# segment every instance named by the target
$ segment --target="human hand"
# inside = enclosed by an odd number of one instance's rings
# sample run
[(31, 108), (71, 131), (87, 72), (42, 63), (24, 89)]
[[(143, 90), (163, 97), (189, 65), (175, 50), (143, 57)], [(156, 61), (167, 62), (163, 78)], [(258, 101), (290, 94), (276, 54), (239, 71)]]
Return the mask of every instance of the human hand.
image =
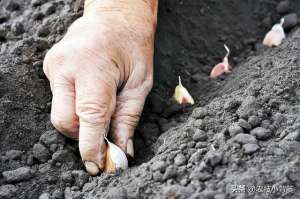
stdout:
[(88, 172), (92, 175), (96, 175), (104, 166), (106, 146), (104, 139), (110, 128), (112, 140), (127, 154), (134, 156), (133, 139), (134, 130), (139, 120), (144, 105), (145, 99), (152, 87), (153, 71), (153, 49), (156, 24), (157, 0), (106, 1), (86, 0), (84, 14), (71, 25), (63, 39), (52, 47), (47, 54), (44, 61), (44, 71), (50, 82), (51, 88), (53, 94), (51, 114), (51, 121), (56, 129), (67, 136), (79, 140), (79, 148), (82, 159)]

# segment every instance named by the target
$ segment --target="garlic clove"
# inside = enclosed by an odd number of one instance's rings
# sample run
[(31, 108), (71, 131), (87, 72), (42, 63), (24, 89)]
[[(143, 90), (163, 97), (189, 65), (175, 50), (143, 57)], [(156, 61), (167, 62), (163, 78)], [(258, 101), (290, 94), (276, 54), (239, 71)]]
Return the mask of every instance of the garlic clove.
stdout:
[(192, 105), (194, 104), (194, 100), (185, 87), (184, 88), (181, 82), (180, 75), (179, 77), (179, 84), (176, 86), (175, 91), (173, 97), (177, 103), (182, 104), (192, 104)]
[(95, 176), (99, 173), (99, 169), (96, 163), (88, 161), (85, 161), (84, 164), (86, 169), (89, 174), (89, 175), (94, 176)]
[(268, 47), (279, 46), (282, 42), (282, 41), (285, 37), (285, 33), (283, 28), (284, 18), (282, 18), (280, 23), (279, 24), (275, 24), (272, 28), (266, 35), (263, 41), (263, 45), (268, 46)]
[(124, 170), (128, 168), (128, 161), (126, 155), (118, 146), (107, 140), (107, 138), (105, 138), (107, 142), (107, 145), (106, 158), (104, 171), (107, 172), (114, 172), (117, 170), (122, 169)]
[(215, 78), (221, 75), (225, 72), (225, 67), (224, 63), (220, 63), (215, 66), (214, 67), (211, 72), (210, 76), (211, 78)]
[(230, 49), (228, 48), (226, 44), (224, 44), (224, 48), (225, 48), (227, 52), (221, 63), (219, 63), (213, 67), (213, 68), (210, 75), (211, 78), (215, 78), (223, 74), (224, 73), (231, 73), (231, 67), (228, 60), (228, 57), (230, 53)]

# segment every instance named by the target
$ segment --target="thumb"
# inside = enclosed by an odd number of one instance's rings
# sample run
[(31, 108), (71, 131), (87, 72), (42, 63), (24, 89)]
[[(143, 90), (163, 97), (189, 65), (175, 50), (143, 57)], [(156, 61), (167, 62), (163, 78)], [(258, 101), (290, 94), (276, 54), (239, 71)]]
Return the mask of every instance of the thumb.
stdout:
[(93, 77), (93, 75), (89, 74), (88, 77), (81, 76), (75, 84), (76, 86), (76, 114), (78, 115), (80, 127), (79, 128), (79, 148), (81, 156), (87, 170), (90, 175), (96, 175), (100, 171), (104, 169), (106, 147), (104, 137), (107, 133), (110, 121), (111, 116), (114, 110), (115, 102), (116, 88), (115, 84), (110, 82), (107, 80), (99, 80), (99, 77)]
[(152, 86), (152, 81), (147, 81), (136, 88), (126, 89), (119, 93), (117, 97), (117, 101), (115, 113), (112, 117), (111, 128), (112, 137), (116, 145), (117, 145), (125, 152), (130, 156), (134, 157), (134, 149), (133, 142), (134, 130), (138, 123), (144, 106), (145, 100)]

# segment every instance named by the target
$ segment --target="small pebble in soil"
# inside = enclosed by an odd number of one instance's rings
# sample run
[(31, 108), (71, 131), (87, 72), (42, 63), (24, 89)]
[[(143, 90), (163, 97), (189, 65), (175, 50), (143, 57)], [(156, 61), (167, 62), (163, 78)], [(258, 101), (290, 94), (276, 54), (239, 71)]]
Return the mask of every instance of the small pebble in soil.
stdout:
[(24, 24), (20, 22), (16, 22), (12, 24), (11, 29), (14, 35), (18, 36), (19, 35), (25, 32), (25, 30), (23, 25)]
[(259, 146), (256, 144), (247, 144), (243, 145), (243, 147), (244, 153), (249, 155), (254, 153), (255, 152), (259, 149)]
[(76, 157), (73, 152), (63, 149), (65, 150), (60, 150), (56, 152), (52, 155), (52, 160), (55, 162), (59, 162), (63, 163), (67, 162), (71, 163), (76, 161)]
[(47, 160), (51, 157), (48, 149), (43, 145), (39, 143), (38, 143), (33, 146), (33, 156), (41, 162), (43, 163), (48, 161)]
[(231, 137), (232, 137), (238, 134), (243, 133), (244, 133), (244, 132), (241, 126), (240, 127), (238, 123), (233, 123), (230, 127), (229, 125), (228, 131)]
[(23, 152), (18, 150), (9, 150), (11, 151), (7, 151), (5, 155), (11, 160), (16, 160), (21, 158)]
[(209, 172), (205, 171), (200, 171), (200, 170), (196, 168), (196, 169), (192, 171), (190, 175), (190, 179), (195, 180), (204, 181), (209, 180), (212, 176)]
[(214, 199), (226, 199), (227, 198), (226, 194), (216, 194), (214, 197)]
[(205, 125), (203, 120), (202, 119), (198, 119), (194, 121), (193, 126), (199, 129), (203, 129)]
[(34, 164), (34, 159), (33, 155), (28, 155), (26, 162), (28, 166), (29, 165), (30, 166)]
[(214, 151), (209, 151), (206, 156), (205, 158), (207, 162), (210, 166), (214, 167), (221, 163), (223, 158), (223, 154), (222, 152)]
[(174, 161), (175, 165), (180, 166), (184, 165), (186, 162), (186, 158), (183, 154), (179, 154), (175, 157)]
[(298, 23), (298, 15), (295, 13), (291, 13), (284, 16), (284, 18), (285, 20), (283, 26), (286, 29), (291, 29), (295, 27)]
[(55, 199), (63, 199), (64, 197), (64, 193), (60, 190), (59, 189), (55, 190), (52, 194), (52, 198)]
[(239, 100), (232, 98), (234, 99), (231, 99), (227, 100), (224, 104), (224, 108), (226, 111), (230, 111), (230, 112), (235, 110), (235, 109), (239, 107), (241, 102)]
[(249, 124), (253, 127), (251, 128), (257, 127), (260, 123), (260, 121), (258, 117), (254, 115), (252, 116), (250, 116), (248, 120)]
[(193, 163), (199, 162), (202, 156), (203, 152), (198, 150), (199, 151), (197, 151), (191, 155), (190, 160), (189, 158), (188, 162)]
[(20, 9), (20, 6), (17, 1), (13, 0), (9, 0), (11, 1), (7, 1), (6, 10), (11, 11), (16, 11)]
[(206, 132), (203, 132), (205, 131), (199, 129), (195, 129), (194, 131), (193, 140), (196, 142), (202, 141), (206, 141), (207, 140), (207, 136)]
[(74, 179), (71, 171), (65, 171), (67, 172), (63, 172), (60, 177), (63, 182), (72, 184), (74, 181)]
[(44, 174), (48, 172), (50, 170), (51, 166), (51, 164), (49, 163), (43, 163), (45, 164), (40, 164), (38, 168), (40, 173)]
[(72, 171), (72, 174), (75, 180), (75, 185), (79, 187), (80, 188), (88, 181), (89, 177), (89, 175), (85, 172), (81, 170), (76, 170)]
[(289, 107), (285, 104), (281, 104), (279, 107), (279, 111), (282, 113), (286, 113), (284, 112), (288, 111)]
[(196, 144), (195, 141), (192, 141), (188, 142), (187, 146), (189, 147), (187, 148), (194, 148)]
[(167, 163), (164, 161), (163, 161), (157, 160), (159, 161), (154, 161), (150, 167), (151, 170), (153, 171), (157, 171), (164, 172), (165, 168), (167, 167)]
[(246, 118), (252, 115), (256, 112), (257, 108), (256, 98), (253, 96), (249, 96), (247, 97), (243, 100), (241, 105), (240, 106), (237, 110), (236, 113), (240, 116), (238, 117), (245, 118)]
[(49, 47), (48, 41), (46, 39), (40, 38), (35, 38), (34, 42), (37, 52), (42, 52), (48, 49)]
[(250, 133), (252, 135), (256, 136), (257, 139), (261, 140), (265, 140), (271, 137), (272, 133), (270, 130), (262, 127), (256, 127), (256, 128), (251, 130)]
[(202, 119), (209, 114), (208, 113), (208, 112), (206, 108), (200, 107), (199, 108), (195, 108), (192, 113), (192, 117), (196, 119)]
[(284, 0), (280, 2), (279, 2), (276, 8), (276, 10), (279, 14), (283, 14), (288, 13), (291, 9), (290, 0)]
[(171, 165), (172, 166), (169, 166), (166, 170), (164, 174), (163, 179), (165, 181), (176, 176), (177, 172), (177, 168), (175, 166)]
[(52, 2), (48, 2), (48, 3), (43, 4), (41, 8), (42, 13), (46, 16), (47, 16), (54, 13), (56, 11), (56, 7), (55, 6)]
[(0, 198), (3, 199), (8, 199), (15, 198), (16, 193), (18, 189), (16, 186), (9, 184), (5, 185), (0, 186)]
[(170, 199), (175, 198), (173, 199), (178, 198), (178, 199), (189, 198), (195, 191), (195, 190), (189, 187), (186, 187), (178, 185), (171, 185), (163, 188), (163, 193), (162, 198), (166, 198)]
[(284, 139), (284, 140), (289, 141), (300, 141), (300, 132), (298, 131), (294, 132), (292, 132), (287, 135), (286, 136)]
[(44, 193), (40, 195), (39, 198), (40, 199), (50, 199), (51, 197), (52, 196), (48, 193)]
[(40, 20), (41, 20), (45, 17), (43, 13), (41, 12), (37, 12), (33, 14), (32, 17), (33, 19), (37, 21)]
[(271, 125), (271, 122), (268, 120), (264, 120), (262, 121), (260, 126), (264, 128), (269, 129)]
[(247, 144), (249, 143), (256, 144), (257, 142), (256, 138), (252, 135), (241, 133), (243, 134), (237, 134), (234, 138), (233, 136), (233, 141), (234, 141), (240, 144)]
[(47, 37), (50, 33), (50, 32), (47, 26), (40, 26), (37, 31), (37, 35), (40, 37)]
[(248, 121), (247, 123), (247, 121), (243, 119), (239, 119), (238, 121), (238, 125), (246, 130), (251, 130), (251, 125), (250, 125)]
[(161, 182), (163, 179), (163, 174), (161, 172), (157, 171), (153, 173), (153, 179), (158, 182)]
[(124, 199), (128, 198), (128, 194), (126, 189), (122, 187), (115, 187), (111, 188), (108, 192), (108, 194), (107, 198), (110, 199)]
[(5, 23), (9, 18), (9, 16), (3, 15), (4, 14), (0, 15), (0, 24)]
[(5, 180), (10, 183), (11, 182), (17, 182), (27, 180), (31, 178), (32, 177), (31, 170), (29, 167), (22, 167), (15, 170), (5, 171), (2, 174)]
[(32, 0), (31, 3), (31, 5), (35, 6), (39, 6), (46, 2), (48, 0)]
[(198, 149), (202, 148), (206, 148), (207, 146), (207, 142), (197, 142), (196, 146), (194, 147)]
[(45, 132), (41, 135), (40, 139), (40, 143), (41, 142), (47, 146), (50, 147), (51, 144), (57, 144), (64, 145), (65, 143), (65, 139), (62, 135), (58, 133), (54, 130), (50, 130)]

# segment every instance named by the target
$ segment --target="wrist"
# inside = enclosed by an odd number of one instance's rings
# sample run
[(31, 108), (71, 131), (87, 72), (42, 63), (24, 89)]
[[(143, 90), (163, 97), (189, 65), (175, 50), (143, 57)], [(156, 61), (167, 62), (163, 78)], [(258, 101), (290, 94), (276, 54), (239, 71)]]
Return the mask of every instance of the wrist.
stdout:
[(112, 10), (110, 11), (116, 10), (120, 10), (120, 11), (128, 9), (136, 10), (136, 8), (150, 9), (152, 13), (155, 17), (157, 16), (158, 2), (160, 0), (124, 0), (115, 1), (109, 0), (80, 0), (84, 2), (84, 13), (96, 13), (96, 14), (102, 11), (107, 11)]

